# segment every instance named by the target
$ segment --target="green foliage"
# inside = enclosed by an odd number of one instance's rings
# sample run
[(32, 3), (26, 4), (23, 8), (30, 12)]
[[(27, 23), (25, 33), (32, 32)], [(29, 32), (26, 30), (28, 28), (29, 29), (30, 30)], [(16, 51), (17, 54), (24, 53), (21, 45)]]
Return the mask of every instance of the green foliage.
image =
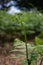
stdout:
[(41, 44), (39, 45), (43, 45), (43, 41), (39, 38), (37, 37), (35, 38), (35, 42), (37, 45)]
[(43, 39), (43, 33), (42, 31), (38, 37)]
[[(38, 62), (38, 59), (40, 61), (41, 60), (41, 62), (40, 62), (42, 64), (43, 61), (42, 58), (43, 58), (43, 41), (40, 38), (37, 37), (35, 38), (35, 43), (37, 44), (35, 46), (33, 46), (33, 50), (31, 54), (31, 58), (30, 59), (33, 61), (33, 60), (36, 60), (37, 62), (36, 63)], [(37, 64), (36, 65), (37, 65)]]
[(15, 34), (24, 35), (24, 33), (21, 23), (21, 21), (25, 29), (27, 34), (34, 34), (34, 33), (43, 31), (43, 15), (41, 15), (40, 17), (39, 12), (29, 13), (31, 12), (25, 12), (18, 14), (13, 15), (9, 15), (4, 11), (0, 11), (0, 35), (2, 33), (6, 33)]
[[(36, 65), (37, 62), (38, 64), (38, 61), (42, 60), (40, 59), (42, 55), (43, 57), (43, 42), (40, 46), (41, 41), (39, 44), (40, 39), (38, 42), (37, 39), (38, 41), (38, 37), (35, 42), (36, 44), (37, 45), (32, 45), (28, 43), (27, 42), (28, 54), (28, 60), (30, 64), (30, 65), (34, 65), (35, 62), (35, 64)], [(26, 55), (26, 51), (25, 42), (22, 41), (18, 39), (15, 39), (14, 43), (14, 47), (12, 51), (9, 52), (18, 52), (20, 53), (16, 54), (15, 58), (16, 56), (16, 58), (21, 57), (25, 57)], [(23, 63), (26, 64), (27, 62), (26, 63), (24, 59)], [(22, 62), (22, 61), (21, 60), (21, 62)]]

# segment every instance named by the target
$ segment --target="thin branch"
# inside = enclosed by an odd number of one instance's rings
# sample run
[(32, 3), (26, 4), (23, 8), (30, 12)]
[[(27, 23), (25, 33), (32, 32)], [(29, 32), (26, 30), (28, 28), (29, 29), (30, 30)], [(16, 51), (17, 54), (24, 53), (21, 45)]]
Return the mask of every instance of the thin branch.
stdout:
[(43, 56), (42, 55), (40, 65), (42, 65), (43, 60)]

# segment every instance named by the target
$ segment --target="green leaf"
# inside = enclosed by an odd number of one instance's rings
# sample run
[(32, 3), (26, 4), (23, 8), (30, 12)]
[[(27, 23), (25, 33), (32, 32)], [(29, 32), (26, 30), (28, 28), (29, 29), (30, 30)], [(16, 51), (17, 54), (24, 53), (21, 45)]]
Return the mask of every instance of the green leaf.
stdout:
[(43, 45), (43, 42), (40, 38), (36, 37), (35, 39), (35, 43), (38, 45)]
[(38, 46), (34, 46), (34, 51), (35, 51), (43, 55), (43, 45), (36, 45)]

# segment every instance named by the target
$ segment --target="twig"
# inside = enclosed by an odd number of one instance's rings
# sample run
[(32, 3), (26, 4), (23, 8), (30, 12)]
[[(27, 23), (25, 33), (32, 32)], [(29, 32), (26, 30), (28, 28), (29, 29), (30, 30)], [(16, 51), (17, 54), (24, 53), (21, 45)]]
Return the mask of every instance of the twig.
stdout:
[(42, 55), (40, 65), (42, 65), (43, 60), (43, 56)]

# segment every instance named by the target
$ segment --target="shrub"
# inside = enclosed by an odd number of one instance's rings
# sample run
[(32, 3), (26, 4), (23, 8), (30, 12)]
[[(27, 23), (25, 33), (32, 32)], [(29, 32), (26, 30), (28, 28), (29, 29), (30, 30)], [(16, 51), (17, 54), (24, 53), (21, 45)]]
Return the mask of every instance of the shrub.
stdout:
[(24, 31), (23, 30), (25, 29), (27, 34), (32, 34), (38, 32), (42, 32), (43, 30), (43, 15), (41, 15), (40, 17), (39, 12), (34, 12), (32, 13), (28, 12), (24, 12), (19, 14), (11, 15), (8, 14), (4, 11), (0, 11), (0, 34), (13, 34), (24, 35)]

